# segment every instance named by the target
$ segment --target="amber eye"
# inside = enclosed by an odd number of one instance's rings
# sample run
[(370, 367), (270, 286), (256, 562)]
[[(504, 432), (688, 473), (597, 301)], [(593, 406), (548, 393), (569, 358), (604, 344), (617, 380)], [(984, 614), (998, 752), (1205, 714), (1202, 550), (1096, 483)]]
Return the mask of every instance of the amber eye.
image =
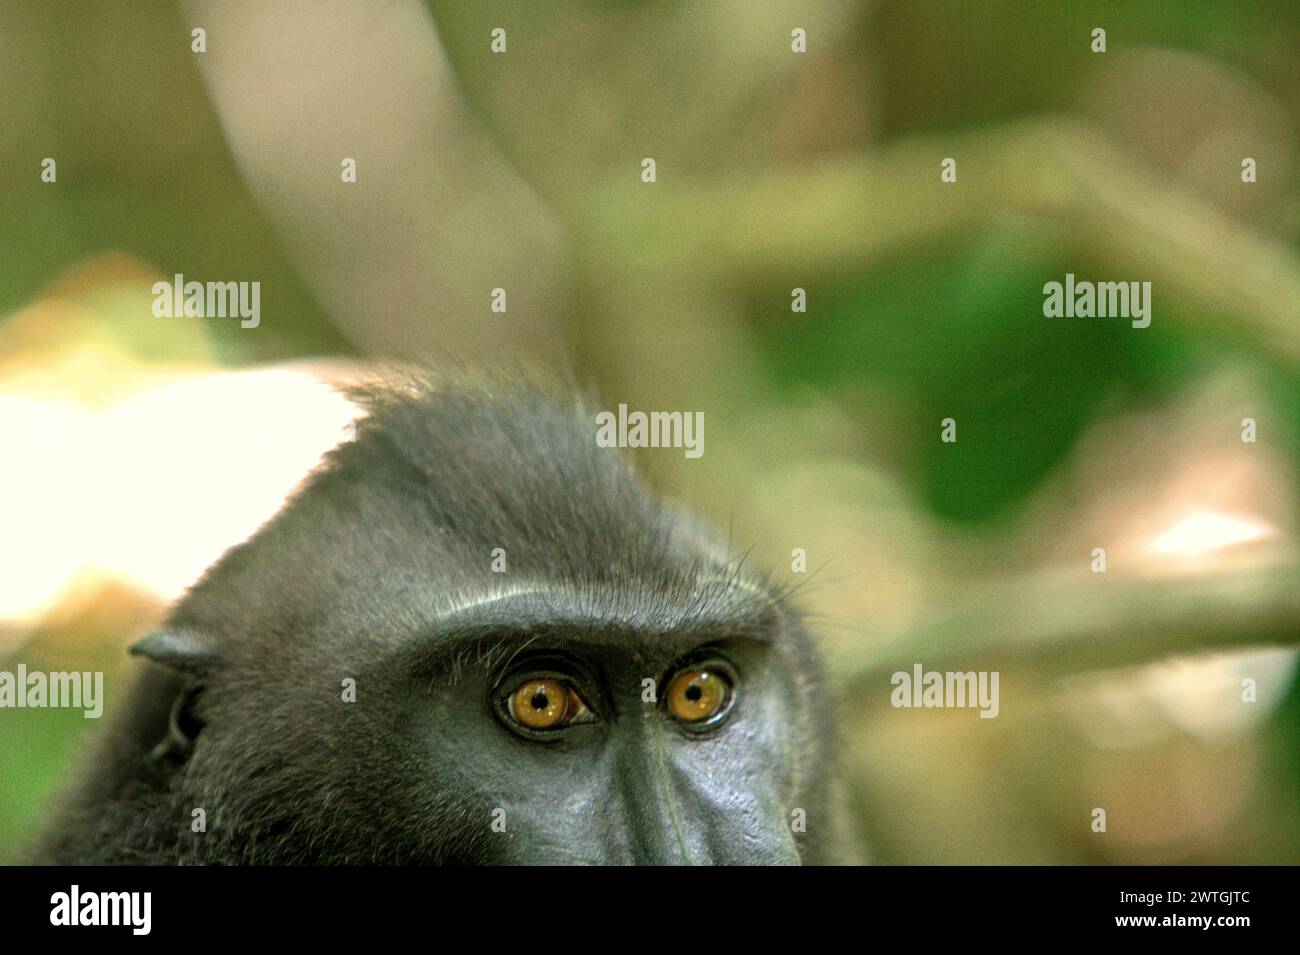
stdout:
[(582, 699), (572, 687), (552, 678), (535, 678), (522, 683), (509, 697), (508, 707), (511, 718), (524, 727), (535, 730), (542, 730), (560, 728), (588, 715), (589, 711)]
[(691, 669), (677, 673), (670, 682), (667, 693), (667, 707), (671, 715), (679, 721), (698, 724), (718, 717), (728, 709), (732, 695), (732, 684), (721, 672), (707, 669)]

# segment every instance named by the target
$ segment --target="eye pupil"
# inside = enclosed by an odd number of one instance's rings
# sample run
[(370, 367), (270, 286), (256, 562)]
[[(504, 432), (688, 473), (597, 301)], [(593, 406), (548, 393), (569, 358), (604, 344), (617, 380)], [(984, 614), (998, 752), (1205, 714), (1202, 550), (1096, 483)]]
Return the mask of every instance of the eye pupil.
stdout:
[(687, 698), (692, 701), (698, 701), (701, 697), (703, 692), (700, 686), (696, 683), (693, 683), (686, 689), (685, 694)]
[(546, 709), (550, 702), (549, 698), (545, 692), (538, 692), (533, 697), (531, 702), (534, 709), (538, 710), (542, 710)]

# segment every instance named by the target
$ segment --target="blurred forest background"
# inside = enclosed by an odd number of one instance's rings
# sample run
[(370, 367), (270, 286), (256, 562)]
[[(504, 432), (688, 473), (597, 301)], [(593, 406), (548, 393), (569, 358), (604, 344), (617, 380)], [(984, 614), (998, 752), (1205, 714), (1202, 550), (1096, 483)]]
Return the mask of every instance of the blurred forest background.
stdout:
[[(1294, 1), (633, 0), (115, 3), (2, 0), (0, 29), (0, 668), (104, 670), (110, 710), (133, 670), (124, 653), (208, 563), (264, 520), (344, 428), (352, 409), (323, 383), (353, 376), (363, 358), (416, 359), (461, 367), (517, 361), (569, 370), (609, 406), (706, 412), (705, 457), (643, 451), (637, 461), (659, 488), (710, 516), (755, 563), (796, 584), (791, 550), (806, 549), (810, 571), (797, 596), (812, 613), (843, 697), (848, 770), (875, 861), (891, 863), (1300, 863), (1300, 602), (1296, 508), (1300, 434), (1300, 219), (1297, 138), (1300, 19)], [(70, 710), (0, 711), (0, 858), (38, 824), (95, 723)], [(889, 674), (919, 662), (927, 668), (1000, 671), (1001, 714), (891, 709)], [(261, 323), (153, 316), (151, 284), (178, 272), (195, 281), (260, 281)], [(1152, 323), (1043, 317), (1043, 284), (1079, 279), (1152, 282)], [(943, 158), (957, 159), (957, 182), (940, 183)], [(957, 443), (940, 442), (941, 420), (957, 421)], [(791, 312), (792, 288), (807, 290), (807, 312)], [(1091, 831), (1093, 808), (1107, 809), (1107, 833)], [(507, 290), (506, 313), (490, 310), (493, 288)], [(1243, 158), (1257, 161), (1258, 182), (1241, 181)], [(490, 51), (492, 29), (506, 30), (506, 53)], [(357, 182), (341, 181), (343, 159), (356, 159)], [(57, 160), (57, 181), (41, 181), (44, 158)], [(791, 51), (793, 29), (806, 30), (807, 52)], [(641, 181), (644, 157), (655, 159), (657, 182)]]

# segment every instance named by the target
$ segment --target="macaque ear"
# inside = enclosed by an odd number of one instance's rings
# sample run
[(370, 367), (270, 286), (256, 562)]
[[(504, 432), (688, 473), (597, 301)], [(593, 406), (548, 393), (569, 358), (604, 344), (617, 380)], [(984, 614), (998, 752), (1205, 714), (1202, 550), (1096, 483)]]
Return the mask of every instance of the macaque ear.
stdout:
[(139, 655), (176, 670), (198, 676), (206, 675), (220, 666), (222, 661), (215, 645), (203, 638), (188, 631), (176, 630), (163, 630), (154, 633), (131, 646), (128, 651), (133, 655)]

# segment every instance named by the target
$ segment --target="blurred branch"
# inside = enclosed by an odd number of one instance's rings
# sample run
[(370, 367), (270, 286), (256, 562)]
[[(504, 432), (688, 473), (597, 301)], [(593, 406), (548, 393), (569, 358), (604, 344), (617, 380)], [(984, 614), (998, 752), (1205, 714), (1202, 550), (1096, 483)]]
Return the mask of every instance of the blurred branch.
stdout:
[[(1136, 265), (1167, 302), (1169, 293), (1223, 315), (1222, 329), (1245, 329), (1291, 363), (1300, 361), (1300, 266), (1292, 253), (1124, 158), (1122, 151), (1103, 136), (1077, 123), (1048, 119), (977, 133), (909, 139), (865, 155), (836, 158), (814, 167), (733, 176), (719, 182), (674, 184), (667, 169), (653, 188), (631, 179), (593, 189), (574, 234), (589, 246), (585, 251), (608, 266), (738, 285), (806, 281), (810, 275), (856, 272), (886, 257), (1008, 215), (1025, 217), (1044, 231), (1043, 239), (1089, 262), (1096, 260), (1119, 271), (1108, 279), (1131, 280)], [(958, 159), (958, 183), (939, 182), (939, 160), (948, 156)]]
[(1254, 646), (1300, 646), (1300, 566), (1286, 564), (1261, 571), (1210, 574), (1195, 577), (1130, 579), (1056, 572), (991, 584), (947, 607), (930, 614), (894, 641), (866, 651), (871, 655), (842, 680), (851, 689), (886, 686), (890, 674), (919, 662), (931, 670), (971, 669), (974, 662), (1007, 661), (1061, 674), (1155, 662), (1169, 656), (1241, 649)]

